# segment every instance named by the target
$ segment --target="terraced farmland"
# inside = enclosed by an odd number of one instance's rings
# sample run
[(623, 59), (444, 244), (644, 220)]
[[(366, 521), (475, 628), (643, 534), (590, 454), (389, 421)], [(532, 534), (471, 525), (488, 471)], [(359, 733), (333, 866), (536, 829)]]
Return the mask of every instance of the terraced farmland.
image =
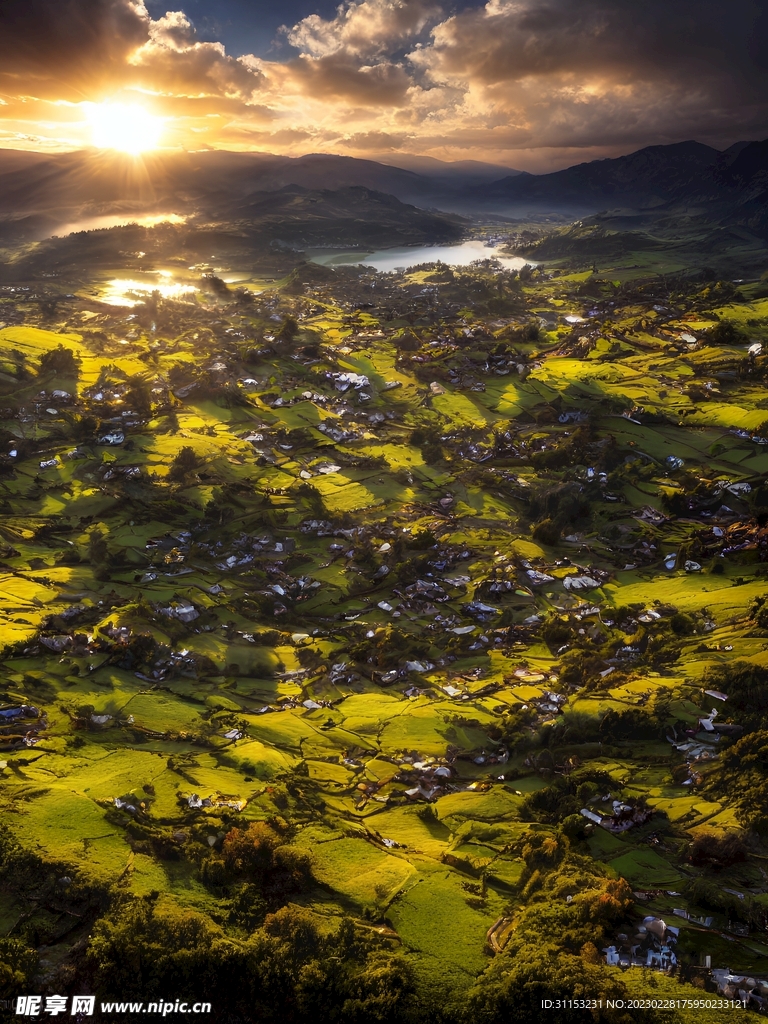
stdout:
[[(51, 319), (15, 287), (0, 296), (0, 526), (4, 876), (2, 914), (6, 935), (40, 951), (40, 977), (52, 987), (84, 979), (106, 991), (120, 914), (202, 921), (200, 934), (250, 965), (270, 942), (294, 951), (300, 923), (323, 952), (337, 944), (373, 1007), (375, 963), (388, 963), (397, 1000), (370, 1019), (417, 1019), (427, 1005), (455, 1021), (471, 1007), (491, 1021), (505, 1014), (504, 979), (540, 945), (554, 966), (569, 956), (589, 991), (620, 992), (626, 981), (599, 954), (651, 914), (679, 924), (680, 993), (695, 994), (703, 959), (757, 976), (768, 959), (764, 737), (768, 672), (768, 500), (767, 303), (756, 286), (705, 285), (693, 278), (622, 282), (536, 270), (518, 275), (488, 263), (457, 271), (438, 265), (382, 277), (357, 268), (320, 273), (304, 265), (279, 282), (121, 308), (99, 303), (82, 281)], [(732, 781), (741, 759), (752, 768), (737, 799)], [(82, 958), (95, 925), (101, 960)]]

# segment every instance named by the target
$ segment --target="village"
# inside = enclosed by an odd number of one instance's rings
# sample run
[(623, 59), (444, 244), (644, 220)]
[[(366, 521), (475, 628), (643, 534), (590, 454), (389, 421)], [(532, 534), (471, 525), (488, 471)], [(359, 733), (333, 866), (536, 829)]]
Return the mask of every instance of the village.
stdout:
[[(623, 879), (616, 912), (592, 928), (600, 962), (628, 985), (637, 966), (765, 1009), (765, 883), (759, 871), (758, 779), (735, 805), (730, 798), (734, 758), (759, 726), (758, 682), (734, 670), (761, 650), (768, 553), (762, 484), (762, 325), (719, 339), (717, 326), (749, 299), (691, 281), (614, 285), (535, 266), (515, 274), (485, 260), (468, 269), (432, 264), (388, 274), (303, 263), (282, 277), (227, 285), (220, 259), (190, 273), (188, 292), (171, 298), (94, 283), (51, 299), (52, 286), (3, 285), (0, 298), (4, 360), (0, 370), (2, 530), (0, 612), (6, 633), (2, 719), (3, 775), (23, 831), (51, 819), (51, 843), (62, 842), (59, 807), (108, 834), (66, 870), (121, 876), (130, 890), (166, 864), (193, 879), (199, 908), (214, 894), (233, 908), (239, 891), (224, 868), (230, 835), (279, 819), (291, 828), (290, 856), (311, 855), (311, 869), (284, 876), (271, 900), (345, 900), (362, 928), (377, 928), (421, 957), (481, 974), (489, 954), (505, 959), (560, 877), (589, 861), (595, 894)], [(433, 899), (449, 907), (463, 938), (449, 954), (432, 934)], [(728, 403), (756, 406), (735, 428), (719, 410)], [(579, 885), (560, 902), (574, 921), (583, 913)], [(19, 771), (44, 791), (27, 806)], [(116, 765), (93, 785), (91, 758)], [(48, 768), (55, 758), (62, 771), (52, 789)]]

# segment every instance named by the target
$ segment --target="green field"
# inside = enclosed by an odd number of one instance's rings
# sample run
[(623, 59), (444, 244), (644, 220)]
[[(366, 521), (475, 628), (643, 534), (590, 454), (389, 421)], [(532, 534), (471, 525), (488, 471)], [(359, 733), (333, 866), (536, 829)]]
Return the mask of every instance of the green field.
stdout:
[[(766, 926), (765, 693), (768, 689), (768, 528), (767, 355), (746, 352), (757, 340), (768, 346), (768, 302), (689, 276), (565, 273), (554, 264), (525, 276), (482, 265), (455, 271), (440, 265), (377, 279), (385, 294), (373, 301), (365, 273), (298, 266), (294, 275), (250, 293), (109, 307), (80, 279), (51, 315), (23, 292), (0, 290), (0, 486), (0, 644), (3, 841), (0, 908), (4, 934), (40, 956), (37, 976), (54, 986), (78, 977), (94, 932), (151, 905), (170, 921), (190, 921), (246, 970), (280, 943), (286, 965), (304, 942), (325, 943), (347, 921), (362, 945), (339, 955), (368, 993), (376, 963), (403, 973), (421, 1006), (444, 995), (446, 1024), (477, 1008), (539, 943), (588, 984), (623, 985), (630, 994), (693, 992), (707, 954), (715, 967), (759, 973)], [(708, 932), (684, 927), (677, 978), (605, 969), (600, 950), (637, 930), (647, 913), (670, 917), (674, 907), (711, 920)], [(612, 814), (613, 803), (648, 813), (626, 832), (593, 825), (579, 810)], [(726, 731), (697, 725), (715, 706)], [(307, 954), (306, 978), (333, 954)]]

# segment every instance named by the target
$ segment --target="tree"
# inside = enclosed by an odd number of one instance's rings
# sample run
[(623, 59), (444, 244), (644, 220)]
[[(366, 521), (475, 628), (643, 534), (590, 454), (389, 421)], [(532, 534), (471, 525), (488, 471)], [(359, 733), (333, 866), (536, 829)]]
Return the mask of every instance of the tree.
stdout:
[(31, 981), (37, 969), (38, 957), (36, 952), (19, 939), (3, 938), (0, 941), (0, 999), (11, 999), (29, 989)]
[(72, 350), (60, 344), (54, 349), (50, 350), (41, 356), (38, 374), (41, 377), (53, 376), (78, 379), (79, 373), (80, 361), (75, 355)]
[(196, 454), (194, 450), (191, 446), (183, 446), (177, 453), (172, 462), (168, 475), (168, 479), (173, 482), (182, 482), (199, 467), (199, 462)]
[(148, 381), (140, 375), (136, 375), (129, 379), (129, 389), (126, 395), (126, 401), (130, 409), (142, 415), (147, 415), (151, 413), (152, 405), (152, 399), (151, 390)]
[(86, 956), (95, 990), (102, 997), (150, 1000), (176, 993), (211, 1002), (222, 1019), (273, 1021), (277, 1011), (283, 1024), (314, 1024), (317, 1020), (347, 1024), (363, 1024), (368, 1021), (393, 1024), (407, 1018), (409, 1000), (414, 989), (411, 971), (404, 958), (392, 954), (377, 936), (362, 934), (346, 919), (334, 930), (320, 932), (315, 914), (297, 907), (287, 907), (269, 916), (246, 942), (228, 937), (204, 915), (158, 905), (156, 895), (121, 902), (114, 915), (97, 922)]
[(718, 868), (727, 867), (746, 860), (746, 849), (742, 837), (736, 833), (729, 833), (721, 837), (715, 833), (707, 832), (701, 832), (696, 835), (690, 849), (689, 858), (690, 862), (697, 866), (708, 866)]
[(708, 331), (706, 337), (709, 342), (716, 345), (739, 345), (748, 339), (744, 333), (733, 321), (725, 319), (718, 322), (715, 327)]
[(99, 566), (106, 564), (109, 559), (109, 550), (106, 538), (106, 533), (102, 531), (101, 526), (94, 526), (89, 533), (89, 559), (92, 565)]
[(228, 916), (229, 922), (250, 932), (263, 923), (267, 910), (267, 905), (259, 887), (252, 883), (245, 883), (235, 888), (231, 898)]
[(272, 865), (274, 852), (282, 841), (277, 832), (264, 822), (253, 822), (246, 830), (234, 829), (227, 833), (223, 845), (223, 857), (228, 870), (236, 875), (249, 874), (263, 875)]
[(727, 795), (742, 823), (761, 835), (768, 836), (768, 729), (758, 729), (745, 735), (722, 752), (719, 763), (719, 770), (711, 774), (707, 781), (707, 788), (719, 794)]
[(89, 442), (93, 440), (97, 433), (99, 425), (95, 417), (87, 415), (85, 415), (76, 419), (73, 426), (73, 437), (79, 442)]
[(642, 739), (655, 738), (658, 731), (658, 725), (654, 717), (648, 713), (638, 709), (631, 708), (621, 711), (608, 709), (602, 719), (600, 726), (600, 737), (603, 742), (615, 745), (631, 739)]
[(415, 991), (414, 979), (412, 969), (404, 957), (383, 952), (375, 952), (367, 958), (364, 968), (349, 979), (342, 1007), (343, 1018), (353, 1024), (367, 1024), (371, 1022), (396, 1024), (403, 1020), (404, 1005)]
[(206, 291), (211, 293), (219, 298), (225, 298), (229, 296), (230, 292), (228, 287), (225, 281), (213, 273), (206, 273), (202, 275), (201, 282), (202, 288)]
[(768, 670), (765, 666), (743, 661), (738, 661), (719, 666), (705, 675), (705, 686), (725, 692), (728, 696), (727, 710), (747, 729), (768, 729)]
[(560, 827), (562, 832), (569, 840), (577, 841), (586, 837), (587, 821), (583, 815), (579, 814), (573, 814), (567, 816), (561, 823)]
[(607, 999), (626, 999), (627, 991), (622, 982), (611, 977), (598, 965), (589, 962), (586, 957), (565, 953), (553, 944), (544, 942), (529, 945), (512, 941), (480, 977), (470, 994), (471, 1019), (487, 1024), (538, 1024), (546, 1014), (541, 1005), (545, 999), (580, 999), (602, 1001), (603, 1006), (587, 1009), (564, 1007), (557, 1010), (558, 1024), (584, 1024), (588, 1021), (617, 1021), (625, 1019), (623, 1013), (610, 1012), (605, 1006)]
[(298, 333), (299, 327), (297, 321), (291, 316), (287, 316), (284, 320), (277, 337), (282, 341), (292, 342)]
[(122, 993), (125, 998), (152, 998), (169, 991), (187, 991), (190, 995), (205, 992), (203, 976), (210, 973), (203, 965), (208, 957), (212, 966), (217, 958), (210, 956), (218, 932), (210, 920), (201, 914), (158, 909), (151, 897), (122, 905), (117, 920), (103, 919), (96, 923), (87, 956), (95, 975), (97, 991), (108, 993)]
[(582, 946), (580, 952), (580, 956), (586, 963), (593, 964), (598, 964), (602, 962), (597, 948), (593, 942), (589, 941)]

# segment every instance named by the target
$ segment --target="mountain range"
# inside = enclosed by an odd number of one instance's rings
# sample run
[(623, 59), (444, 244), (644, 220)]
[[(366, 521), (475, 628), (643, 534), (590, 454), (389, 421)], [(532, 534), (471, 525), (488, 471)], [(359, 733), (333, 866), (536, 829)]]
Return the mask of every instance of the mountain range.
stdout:
[(291, 158), (266, 154), (217, 151), (167, 153), (160, 151), (147, 154), (140, 160), (112, 151), (83, 151), (53, 155), (0, 149), (0, 239), (35, 240), (59, 231), (102, 226), (132, 217), (174, 214), (228, 222), (241, 215), (250, 198), (261, 209), (260, 195), (288, 188), (302, 188), (321, 192), (358, 187), (426, 209), (456, 210), (460, 196), (499, 176), (505, 169), (471, 162), (459, 166), (427, 160), (418, 163), (429, 168), (429, 174), (367, 160), (320, 154)]
[[(315, 202), (334, 204), (330, 192), (353, 188), (367, 189), (367, 199), (356, 193), (354, 204), (359, 215), (365, 202), (373, 203), (370, 213), (387, 208), (387, 217), (395, 216), (395, 206), (382, 202), (382, 194), (429, 212), (524, 219), (552, 214), (568, 220), (601, 212), (689, 212), (740, 224), (762, 237), (768, 237), (768, 140), (760, 142), (740, 142), (722, 151), (694, 141), (647, 147), (622, 157), (592, 161), (540, 176), (473, 161), (450, 164), (428, 158), (412, 158), (409, 168), (349, 157), (319, 154), (293, 158), (267, 154), (218, 151), (149, 153), (139, 160), (110, 151), (89, 150), (55, 155), (0, 149), (0, 240), (21, 241), (148, 216), (176, 214), (206, 222), (230, 222), (265, 215), (265, 195), (290, 189), (294, 209), (301, 189), (318, 194), (300, 203), (308, 209)], [(274, 210), (286, 207), (285, 195)]]
[(520, 174), (505, 177), (476, 192), (477, 198), (489, 205), (520, 210), (542, 208), (563, 210), (575, 215), (590, 214), (609, 209), (647, 210), (673, 203), (705, 203), (747, 198), (747, 193), (764, 191), (767, 184), (768, 160), (768, 142), (740, 142), (722, 151), (694, 141), (647, 147), (626, 156), (583, 163), (545, 175)]

